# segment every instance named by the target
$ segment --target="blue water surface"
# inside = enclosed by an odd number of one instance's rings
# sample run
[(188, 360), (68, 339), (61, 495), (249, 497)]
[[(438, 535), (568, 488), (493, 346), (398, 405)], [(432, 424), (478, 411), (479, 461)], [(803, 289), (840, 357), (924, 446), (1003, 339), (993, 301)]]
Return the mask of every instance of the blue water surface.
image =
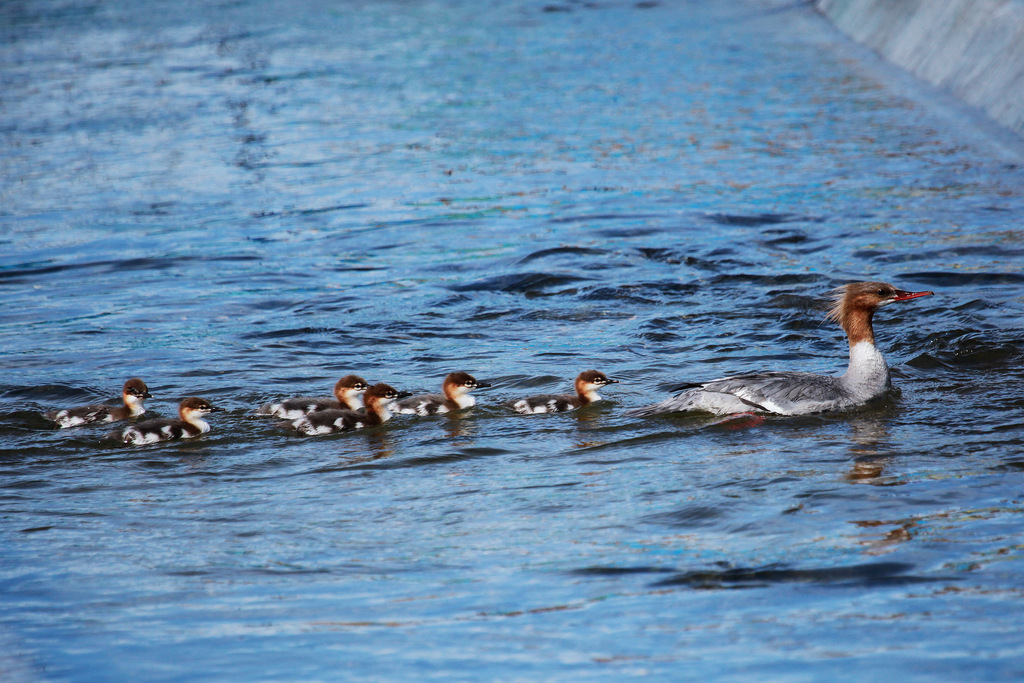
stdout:
[[(848, 43), (805, 4), (766, 0), (637, 2), (398, 0), (176, 2), (27, 0), (0, 6), (0, 546), (0, 678), (13, 681), (232, 680), (909, 680), (1019, 680), (1024, 673), (1024, 228), (1024, 154), (1019, 142)], [(628, 418), (624, 411), (665, 397), (680, 383), (765, 368), (842, 373), (848, 351), (841, 331), (823, 319), (832, 287), (869, 278), (936, 294), (879, 311), (875, 328), (899, 391), (850, 413), (718, 423), (707, 416)], [(304, 439), (251, 412), (266, 400), (327, 393), (348, 372), (410, 391), (432, 391), (455, 369), (492, 383), (469, 412), (430, 418), (399, 417), (368, 432)], [(150, 385), (149, 415), (172, 416), (181, 397), (198, 394), (227, 409), (211, 416), (212, 432), (190, 441), (131, 448), (103, 439), (110, 426), (56, 430), (38, 415), (46, 409), (112, 399), (132, 375)], [(575, 374), (595, 367), (622, 381), (579, 413), (519, 417), (506, 404), (520, 395), (568, 390)]]

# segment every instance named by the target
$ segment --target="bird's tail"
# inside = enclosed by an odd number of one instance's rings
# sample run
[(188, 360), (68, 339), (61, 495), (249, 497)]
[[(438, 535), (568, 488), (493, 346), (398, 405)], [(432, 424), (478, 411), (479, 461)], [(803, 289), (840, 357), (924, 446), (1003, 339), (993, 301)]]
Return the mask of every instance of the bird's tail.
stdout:
[(625, 415), (631, 417), (647, 417), (660, 414), (672, 413), (685, 411), (693, 408), (693, 400), (686, 392), (677, 395), (657, 403), (632, 409), (625, 412)]

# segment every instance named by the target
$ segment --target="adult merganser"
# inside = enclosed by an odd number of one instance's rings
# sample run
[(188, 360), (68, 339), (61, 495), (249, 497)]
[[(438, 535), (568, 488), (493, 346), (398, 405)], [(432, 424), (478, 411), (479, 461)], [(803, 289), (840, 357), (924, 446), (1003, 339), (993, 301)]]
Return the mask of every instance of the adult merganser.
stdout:
[(301, 397), (286, 399), (279, 402), (267, 403), (256, 410), (256, 414), (265, 415), (294, 420), (313, 412), (335, 409), (346, 409), (354, 411), (360, 410), (363, 406), (362, 394), (368, 389), (369, 385), (364, 379), (356, 375), (347, 375), (338, 380), (334, 388), (334, 399), (328, 398)]
[(472, 376), (464, 372), (456, 372), (446, 375), (442, 385), (443, 394), (429, 394), (417, 395), (397, 401), (396, 412), (404, 414), (414, 414), (422, 416), (441, 414), (474, 406), (476, 400), (469, 394), (473, 389), (489, 387), (488, 383), (479, 382)]
[(863, 404), (892, 389), (889, 368), (874, 342), (872, 316), (879, 307), (895, 302), (907, 301), (934, 293), (930, 291), (908, 292), (883, 282), (861, 282), (842, 286), (834, 290), (834, 305), (827, 315), (828, 319), (838, 322), (847, 335), (849, 342), (849, 367), (842, 376), (826, 376), (802, 372), (766, 372), (732, 376), (708, 382), (684, 385), (685, 391), (659, 403), (628, 411), (627, 415), (642, 416), (685, 411), (703, 411), (721, 415), (749, 412), (795, 415), (842, 409)]
[(206, 398), (190, 397), (181, 401), (179, 408), (179, 418), (150, 420), (138, 423), (121, 431), (112, 432), (111, 436), (131, 445), (151, 444), (156, 442), (195, 437), (210, 430), (210, 426), (203, 418), (207, 413), (224, 411), (224, 408), (214, 407)]
[(119, 421), (138, 416), (145, 412), (144, 399), (152, 397), (145, 383), (140, 378), (131, 378), (123, 384), (122, 396), (123, 406), (95, 405), (90, 405), (73, 408), (50, 411), (43, 413), (43, 417), (56, 423), (61, 428), (73, 427), (93, 423), (106, 423)]
[(517, 400), (512, 405), (513, 409), (522, 414), (532, 414), (571, 411), (585, 406), (601, 398), (597, 393), (598, 388), (619, 382), (609, 378), (604, 373), (594, 370), (588, 370), (579, 374), (575, 380), (576, 395), (567, 394), (549, 395), (537, 395)]
[(378, 383), (367, 390), (364, 397), (366, 413), (347, 410), (334, 409), (312, 412), (291, 422), (291, 427), (304, 435), (319, 435), (347, 431), (360, 428), (376, 426), (390, 419), (389, 405), (399, 397), (399, 393), (388, 384)]

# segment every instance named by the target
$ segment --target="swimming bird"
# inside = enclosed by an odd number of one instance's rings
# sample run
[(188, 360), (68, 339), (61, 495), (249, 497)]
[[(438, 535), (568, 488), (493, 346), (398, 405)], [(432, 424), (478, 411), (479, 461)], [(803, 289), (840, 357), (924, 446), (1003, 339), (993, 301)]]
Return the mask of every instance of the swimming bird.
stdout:
[(618, 383), (618, 380), (608, 378), (604, 373), (594, 370), (589, 370), (580, 373), (575, 380), (574, 386), (577, 394), (537, 395), (517, 400), (512, 405), (513, 409), (522, 414), (532, 414), (569, 411), (578, 409), (601, 399), (596, 390), (609, 384)]
[(139, 378), (131, 378), (124, 383), (122, 391), (123, 406), (95, 405), (90, 405), (73, 408), (50, 411), (43, 413), (43, 417), (56, 423), (61, 428), (73, 427), (93, 423), (107, 423), (125, 420), (140, 415), (145, 412), (144, 399), (152, 397), (145, 383)]
[(299, 418), (290, 423), (291, 427), (303, 435), (319, 435), (377, 426), (391, 418), (389, 407), (399, 396), (398, 391), (384, 383), (378, 383), (369, 388), (364, 395), (365, 413), (350, 410), (332, 409), (313, 412)]
[(156, 442), (195, 437), (210, 430), (210, 426), (203, 418), (207, 413), (224, 411), (223, 408), (215, 407), (206, 399), (195, 397), (183, 399), (179, 405), (179, 419), (159, 419), (140, 422), (121, 431), (111, 432), (112, 437), (131, 445), (151, 444)]
[(684, 385), (683, 392), (661, 402), (629, 411), (626, 415), (641, 416), (688, 411), (701, 411), (722, 415), (748, 412), (787, 415), (800, 415), (847, 408), (863, 404), (882, 395), (892, 387), (889, 369), (881, 353), (876, 346), (872, 324), (873, 313), (880, 307), (934, 294), (930, 291), (908, 292), (887, 283), (871, 281), (848, 284), (834, 290), (833, 306), (826, 317), (838, 323), (846, 333), (849, 343), (849, 366), (842, 376), (827, 376), (804, 372), (764, 372), (732, 376), (707, 382)]
[(414, 414), (422, 416), (440, 414), (471, 407), (475, 405), (475, 398), (469, 394), (474, 389), (487, 387), (491, 384), (478, 381), (472, 376), (464, 372), (453, 372), (446, 376), (442, 385), (442, 394), (427, 394), (417, 395), (402, 399), (397, 402), (395, 412), (406, 414)]
[(298, 397), (265, 404), (256, 410), (256, 414), (276, 417), (293, 420), (313, 412), (334, 409), (345, 409), (356, 411), (363, 407), (362, 395), (369, 387), (368, 383), (362, 378), (351, 373), (339, 379), (334, 388), (334, 398)]

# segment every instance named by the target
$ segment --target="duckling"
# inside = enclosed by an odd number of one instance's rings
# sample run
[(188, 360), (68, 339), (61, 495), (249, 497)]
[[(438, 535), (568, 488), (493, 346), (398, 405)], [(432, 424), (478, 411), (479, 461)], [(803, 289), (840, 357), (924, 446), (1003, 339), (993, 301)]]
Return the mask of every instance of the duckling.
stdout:
[(572, 411), (585, 406), (601, 398), (597, 392), (598, 388), (619, 382), (609, 378), (603, 373), (595, 370), (588, 370), (579, 374), (575, 380), (576, 394), (538, 395), (517, 400), (512, 405), (513, 409), (522, 414), (531, 414)]
[(190, 397), (180, 401), (178, 419), (158, 419), (141, 422), (120, 431), (113, 432), (111, 436), (131, 445), (151, 444), (156, 442), (195, 437), (210, 430), (210, 425), (202, 418), (207, 414), (213, 412), (222, 412), (224, 408), (214, 407), (206, 398)]
[(446, 376), (442, 385), (442, 394), (425, 394), (412, 396), (398, 401), (396, 405), (396, 412), (404, 414), (414, 414), (422, 416), (441, 414), (474, 406), (476, 402), (474, 397), (469, 394), (473, 389), (489, 387), (488, 383), (479, 382), (472, 376), (464, 372), (453, 372)]
[(385, 383), (378, 383), (367, 390), (364, 397), (366, 413), (349, 410), (333, 409), (313, 412), (299, 418), (290, 423), (291, 427), (303, 435), (320, 435), (376, 426), (391, 418), (389, 407), (399, 396), (398, 391)]
[(97, 405), (90, 405), (50, 411), (43, 413), (43, 417), (56, 423), (61, 428), (74, 427), (94, 423), (107, 423), (125, 420), (145, 413), (144, 399), (152, 397), (145, 383), (139, 378), (131, 378), (124, 383), (122, 391), (123, 406)]
[(256, 414), (265, 415), (294, 420), (313, 412), (344, 409), (357, 411), (363, 408), (362, 394), (367, 390), (369, 386), (365, 379), (351, 373), (339, 379), (334, 388), (334, 398), (299, 397), (266, 404), (257, 409)]

